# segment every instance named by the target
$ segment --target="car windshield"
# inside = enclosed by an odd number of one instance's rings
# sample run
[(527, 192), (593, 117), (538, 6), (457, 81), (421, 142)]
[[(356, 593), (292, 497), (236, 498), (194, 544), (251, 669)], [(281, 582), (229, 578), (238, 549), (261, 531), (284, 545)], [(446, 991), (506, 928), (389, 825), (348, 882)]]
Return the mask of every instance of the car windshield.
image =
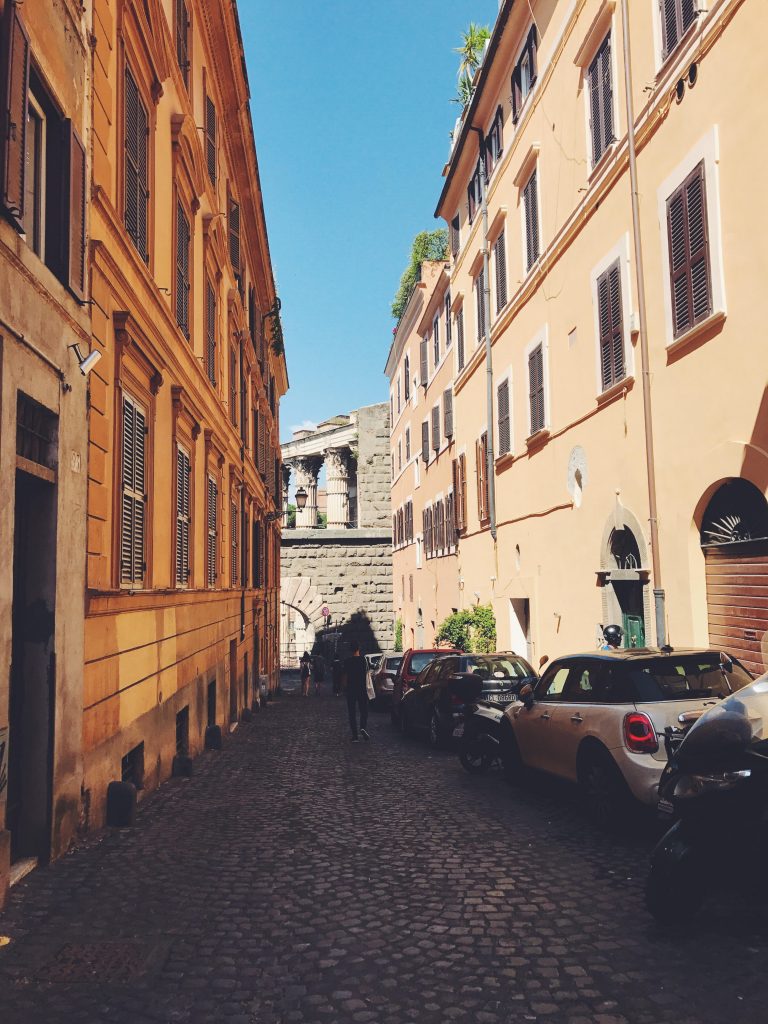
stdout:
[(397, 671), (402, 661), (402, 656), (386, 658), (384, 667), (386, 671)]
[(736, 661), (722, 667), (718, 655), (707, 656), (693, 655), (680, 657), (670, 656), (627, 666), (628, 675), (635, 692), (635, 700), (642, 703), (675, 700), (715, 698), (723, 698), (749, 684), (752, 680), (746, 670)]
[(416, 652), (411, 657), (409, 671), (413, 674), (418, 674), (427, 666), (438, 657), (442, 656), (443, 652)]
[(466, 671), (480, 676), (483, 680), (483, 690), (508, 688), (511, 683), (535, 677), (533, 669), (523, 659), (511, 656), (497, 655), (477, 656), (467, 659)]

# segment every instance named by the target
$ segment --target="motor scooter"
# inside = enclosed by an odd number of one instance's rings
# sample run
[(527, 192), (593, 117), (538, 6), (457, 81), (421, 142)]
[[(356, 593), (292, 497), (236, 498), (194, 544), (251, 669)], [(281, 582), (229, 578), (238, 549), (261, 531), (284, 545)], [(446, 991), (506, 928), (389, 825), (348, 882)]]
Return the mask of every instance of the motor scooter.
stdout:
[(519, 683), (511, 687), (487, 696), (478, 693), (465, 704), (463, 721), (453, 733), (459, 739), (458, 752), (460, 761), (465, 770), (471, 774), (485, 774), (501, 757), (501, 730), (506, 708), (518, 698)]
[(764, 887), (765, 864), (768, 857), (768, 673), (708, 710), (686, 731), (681, 741), (670, 730), (665, 738), (668, 760), (659, 784), (659, 812), (671, 825), (653, 850), (646, 888), (646, 905), (655, 918), (665, 924), (684, 922), (700, 909), (714, 884), (746, 888), (752, 897)]

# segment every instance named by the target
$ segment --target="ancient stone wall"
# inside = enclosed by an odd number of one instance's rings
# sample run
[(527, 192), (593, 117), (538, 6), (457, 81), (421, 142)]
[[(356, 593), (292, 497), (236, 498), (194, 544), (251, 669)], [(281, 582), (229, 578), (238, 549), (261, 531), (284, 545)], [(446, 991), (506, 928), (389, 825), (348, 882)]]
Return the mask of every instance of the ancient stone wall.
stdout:
[(358, 525), (362, 528), (391, 528), (391, 505), (390, 496), (391, 472), (389, 427), (389, 407), (387, 402), (362, 408), (356, 411), (358, 431), (357, 491), (358, 499)]

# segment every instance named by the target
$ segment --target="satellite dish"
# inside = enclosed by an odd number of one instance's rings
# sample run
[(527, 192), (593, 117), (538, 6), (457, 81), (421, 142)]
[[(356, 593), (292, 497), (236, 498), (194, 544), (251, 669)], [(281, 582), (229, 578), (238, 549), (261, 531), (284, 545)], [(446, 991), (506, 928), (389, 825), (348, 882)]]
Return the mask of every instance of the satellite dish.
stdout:
[(575, 446), (571, 451), (568, 462), (567, 479), (567, 488), (576, 508), (581, 506), (584, 488), (588, 479), (588, 471), (586, 455), (584, 449), (580, 446)]

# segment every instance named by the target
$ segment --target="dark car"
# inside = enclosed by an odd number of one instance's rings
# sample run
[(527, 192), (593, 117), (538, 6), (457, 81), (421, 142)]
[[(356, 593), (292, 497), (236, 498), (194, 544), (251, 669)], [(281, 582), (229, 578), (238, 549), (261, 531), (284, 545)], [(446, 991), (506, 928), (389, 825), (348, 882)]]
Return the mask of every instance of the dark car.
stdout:
[(409, 690), (420, 673), (437, 658), (463, 652), (450, 648), (435, 648), (431, 649), (409, 649), (404, 652), (401, 663), (395, 678), (392, 700), (391, 715), (393, 724), (399, 725), (399, 708), (403, 695)]
[(527, 661), (512, 652), (496, 652), (485, 654), (459, 654), (442, 657), (434, 661), (419, 675), (414, 684), (403, 697), (400, 707), (400, 724), (404, 733), (427, 732), (431, 746), (438, 747), (447, 746), (458, 727), (463, 723), (466, 705), (480, 700), (496, 703), (502, 708), (516, 700), (516, 690), (528, 683), (534, 685), (538, 679), (537, 673)]
[(391, 705), (396, 675), (403, 659), (402, 653), (386, 653), (382, 657), (379, 665), (372, 678), (376, 699), (377, 706), (382, 707)]

